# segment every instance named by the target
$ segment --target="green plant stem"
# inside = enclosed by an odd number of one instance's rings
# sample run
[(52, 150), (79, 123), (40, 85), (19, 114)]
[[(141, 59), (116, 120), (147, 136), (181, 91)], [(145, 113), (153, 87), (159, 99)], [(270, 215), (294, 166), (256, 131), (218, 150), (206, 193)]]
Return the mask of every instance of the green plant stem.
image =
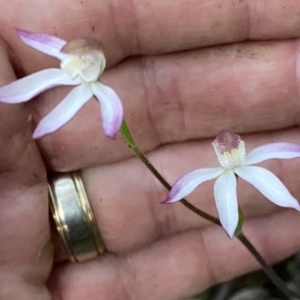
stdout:
[(260, 254), (248, 239), (241, 231), (240, 234), (236, 236), (240, 241), (248, 250), (259, 263), (267, 276), (276, 287), (283, 292), (286, 296), (300, 299), (300, 295), (298, 293), (291, 290), (287, 288), (285, 284), (282, 280), (269, 265), (268, 265)]
[[(281, 279), (267, 263), (243, 233), (240, 227), (235, 235), (240, 241), (249, 251), (258, 262), (261, 266), (263, 270), (268, 277), (274, 285), (278, 287), (286, 296), (291, 297), (295, 297), (300, 299), (300, 294), (297, 293), (288, 289), (285, 284)], [(171, 186), (157, 170), (150, 162), (140, 150), (136, 144), (130, 131), (125, 121), (123, 121), (120, 132), (125, 142), (128, 146), (150, 171), (162, 184), (167, 190), (171, 191)], [(217, 225), (221, 226), (220, 220), (204, 212), (196, 207), (188, 201), (186, 199), (182, 199), (180, 202), (186, 207), (201, 217)], [(239, 212), (242, 215), (241, 209)]]
[[(125, 142), (128, 146), (150, 171), (162, 184), (166, 189), (170, 191), (171, 190), (171, 186), (157, 170), (149, 161), (145, 156), (140, 150), (136, 144), (127, 125), (125, 121), (123, 121), (120, 131), (121, 134)], [(221, 225), (219, 219), (212, 216), (204, 212), (193, 205), (185, 199), (183, 199), (179, 201), (189, 209), (200, 216), (209, 221), (217, 225)]]

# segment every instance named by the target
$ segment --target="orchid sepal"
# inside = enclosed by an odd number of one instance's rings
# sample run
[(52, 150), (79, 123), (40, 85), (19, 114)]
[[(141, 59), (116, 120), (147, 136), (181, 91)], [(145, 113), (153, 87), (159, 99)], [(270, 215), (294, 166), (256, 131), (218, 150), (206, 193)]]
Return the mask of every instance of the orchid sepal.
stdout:
[(57, 37), (46, 34), (40, 33), (33, 33), (25, 30), (19, 29), (17, 28), (16, 30), (19, 37), (24, 43), (37, 50), (48, 55), (55, 57), (61, 60), (65, 58), (65, 54), (61, 53), (61, 49), (67, 44), (67, 42)]
[(177, 181), (173, 186), (167, 198), (163, 203), (168, 204), (176, 202), (182, 199), (192, 192), (198, 186), (204, 182), (216, 178), (221, 175), (225, 171), (221, 168), (206, 168), (202, 169), (197, 169), (190, 172), (186, 174)]
[(243, 166), (236, 169), (235, 173), (244, 180), (248, 182), (261, 192), (265, 197), (275, 204), (282, 207), (286, 207), (293, 208), (300, 211), (300, 206), (297, 200), (292, 196), (288, 190), (280, 180), (271, 172), (264, 168), (256, 166)]
[(291, 143), (286, 143), (280, 142), (282, 143), (272, 143), (260, 146), (252, 150), (246, 155), (244, 165), (250, 165), (254, 164), (270, 159), (290, 159), (300, 157), (300, 145)]
[(61, 102), (40, 121), (33, 134), (33, 138), (36, 139), (53, 132), (57, 130), (67, 123), (89, 99), (91, 99), (93, 95), (92, 91), (89, 88), (87, 84), (82, 84), (70, 91), (70, 92)]
[(25, 102), (31, 99), (44, 91), (57, 86), (64, 85), (77, 85), (81, 82), (71, 79), (65, 72), (59, 69), (47, 69), (35, 73), (20, 79), (0, 88), (0, 101), (6, 103), (18, 103)]
[(95, 96), (100, 103), (102, 120), (102, 127), (104, 132), (109, 138), (114, 139), (116, 136), (121, 126), (123, 119), (123, 106), (121, 101), (119, 97), (113, 89), (99, 82), (91, 84), (93, 92)]

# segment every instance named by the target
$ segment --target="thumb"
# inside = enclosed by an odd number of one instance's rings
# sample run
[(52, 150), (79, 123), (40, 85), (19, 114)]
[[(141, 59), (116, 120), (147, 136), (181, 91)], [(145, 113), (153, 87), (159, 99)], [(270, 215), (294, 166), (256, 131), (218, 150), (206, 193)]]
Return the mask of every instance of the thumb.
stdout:
[[(18, 299), (50, 299), (50, 295), (44, 285), (50, 271), (52, 263), (52, 249), (50, 245), (50, 237), (48, 219), (48, 209), (46, 171), (35, 143), (31, 137), (31, 130), (30, 117), (24, 105), (12, 105), (0, 103), (0, 139), (1, 143), (0, 152), (0, 287), (0, 299)], [(15, 76), (4, 43), (0, 41), (0, 86), (15, 80)]]

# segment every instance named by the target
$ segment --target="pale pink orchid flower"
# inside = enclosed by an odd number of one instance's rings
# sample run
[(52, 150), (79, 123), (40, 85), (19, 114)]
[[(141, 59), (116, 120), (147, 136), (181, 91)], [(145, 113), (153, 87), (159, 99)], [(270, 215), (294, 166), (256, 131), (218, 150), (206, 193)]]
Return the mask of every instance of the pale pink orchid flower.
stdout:
[(56, 86), (75, 86), (61, 102), (40, 121), (33, 134), (33, 138), (39, 138), (47, 134), (54, 132), (70, 121), (83, 105), (94, 96), (99, 101), (102, 120), (102, 125), (105, 135), (114, 139), (120, 127), (123, 119), (123, 106), (118, 96), (114, 90), (98, 81), (105, 68), (106, 62), (102, 49), (101, 42), (93, 38), (85, 38), (74, 40), (68, 43), (60, 38), (45, 34), (28, 32), (23, 30), (17, 29), (17, 34), (23, 42), (41, 52), (57, 58), (61, 61), (60, 68), (53, 68), (40, 71), (20, 79), (0, 88), (0, 101), (6, 103), (17, 103), (26, 102), (44, 91)]
[(260, 146), (246, 154), (244, 141), (241, 140), (239, 136), (227, 130), (222, 130), (218, 135), (212, 144), (218, 159), (221, 166), (214, 168), (203, 168), (194, 170), (181, 177), (174, 185), (164, 203), (174, 203), (184, 198), (195, 190), (198, 186), (204, 182), (217, 178), (214, 187), (214, 197), (221, 224), (231, 239), (237, 227), (239, 218), (237, 195), (237, 180), (236, 175), (253, 185), (256, 188), (268, 199), (275, 204), (284, 207), (294, 208), (300, 212), (300, 206), (298, 202), (290, 193), (284, 185), (273, 173), (262, 167), (251, 165), (270, 159), (290, 159), (300, 157), (300, 145), (289, 143), (272, 143)]

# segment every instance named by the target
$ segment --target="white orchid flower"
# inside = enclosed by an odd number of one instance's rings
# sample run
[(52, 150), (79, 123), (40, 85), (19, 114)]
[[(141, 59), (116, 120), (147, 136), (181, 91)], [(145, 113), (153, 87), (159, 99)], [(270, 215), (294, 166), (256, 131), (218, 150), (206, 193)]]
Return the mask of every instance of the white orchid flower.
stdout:
[(293, 208), (300, 211), (300, 206), (298, 202), (289, 192), (282, 182), (271, 172), (261, 167), (251, 165), (270, 159), (288, 159), (300, 157), (300, 145), (288, 143), (273, 143), (264, 145), (256, 148), (246, 154), (244, 141), (241, 140), (239, 136), (227, 130), (222, 130), (212, 144), (218, 159), (222, 167), (212, 168), (205, 168), (197, 169), (188, 173), (179, 179), (174, 185), (164, 203), (173, 203), (178, 201), (185, 197), (192, 192), (202, 183), (209, 180), (217, 178), (214, 187), (214, 196), (221, 224), (231, 239), (237, 227), (239, 217), (237, 195), (236, 189), (237, 183), (236, 175), (247, 181), (260, 191), (269, 200), (279, 206)]
[(54, 68), (43, 70), (20, 79), (0, 88), (0, 101), (7, 103), (19, 103), (27, 101), (46, 90), (56, 86), (65, 85), (72, 85), (76, 86), (61, 102), (40, 121), (33, 134), (33, 138), (39, 138), (58, 129), (68, 122), (88, 100), (95, 96), (100, 103), (102, 120), (102, 125), (105, 135), (111, 138), (115, 137), (121, 125), (123, 117), (123, 107), (119, 98), (113, 89), (99, 82), (98, 79), (105, 69), (106, 61), (102, 49), (101, 42), (93, 38), (84, 38), (72, 41), (68, 43), (60, 38), (40, 33), (33, 33), (26, 31), (17, 29), (17, 33), (23, 42), (39, 51), (57, 58), (61, 60), (60, 69)]

